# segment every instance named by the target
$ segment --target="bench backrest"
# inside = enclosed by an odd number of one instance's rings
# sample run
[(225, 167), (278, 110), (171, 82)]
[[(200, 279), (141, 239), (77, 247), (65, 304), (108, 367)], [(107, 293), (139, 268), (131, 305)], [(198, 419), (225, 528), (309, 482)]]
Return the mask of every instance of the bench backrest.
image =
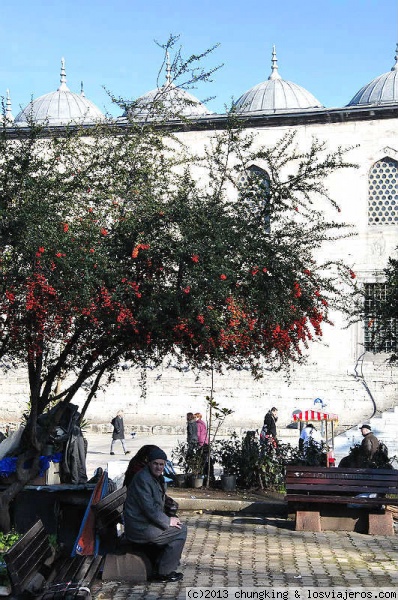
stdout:
[(300, 466), (293, 466), (289, 465), (286, 469), (286, 491), (288, 495), (307, 493), (312, 493), (316, 494), (323, 493), (350, 494), (369, 493), (390, 494), (394, 495), (398, 494), (398, 470), (388, 469), (336, 468)]
[(18, 595), (22, 594), (27, 584), (31, 579), (34, 573), (38, 571), (46, 559), (51, 556), (52, 552), (48, 536), (40, 519), (5, 553), (4, 558), (14, 594)]
[(100, 532), (119, 522), (122, 516), (124, 503), (126, 498), (127, 488), (124, 486), (106, 496), (96, 504), (92, 506), (95, 516), (96, 528), (98, 532)]

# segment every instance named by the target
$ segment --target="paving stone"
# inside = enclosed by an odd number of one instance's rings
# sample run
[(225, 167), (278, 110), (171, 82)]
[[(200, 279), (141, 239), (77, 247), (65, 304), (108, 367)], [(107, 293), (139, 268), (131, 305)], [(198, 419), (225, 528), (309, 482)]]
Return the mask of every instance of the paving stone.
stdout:
[(398, 587), (398, 536), (372, 536), (350, 532), (295, 532), (291, 526), (281, 520), (259, 522), (250, 517), (239, 517), (239, 524), (236, 516), (205, 514), (190, 514), (184, 515), (189, 531), (180, 569), (184, 574), (184, 580), (178, 583), (162, 584), (149, 583), (136, 585), (113, 582), (97, 583), (92, 589), (93, 600), (183, 599), (185, 599), (185, 587), (253, 587), (257, 586), (280, 587), (361, 587)]

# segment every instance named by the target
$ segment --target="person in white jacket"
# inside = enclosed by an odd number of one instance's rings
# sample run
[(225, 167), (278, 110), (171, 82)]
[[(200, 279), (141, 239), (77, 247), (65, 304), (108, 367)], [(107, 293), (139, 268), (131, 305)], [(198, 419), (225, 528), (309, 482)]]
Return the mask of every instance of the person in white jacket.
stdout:
[(307, 423), (303, 429), (300, 435), (299, 442), (299, 447), (304, 453), (307, 451), (308, 447), (311, 443), (316, 444), (320, 446), (322, 441), (320, 434), (312, 423)]

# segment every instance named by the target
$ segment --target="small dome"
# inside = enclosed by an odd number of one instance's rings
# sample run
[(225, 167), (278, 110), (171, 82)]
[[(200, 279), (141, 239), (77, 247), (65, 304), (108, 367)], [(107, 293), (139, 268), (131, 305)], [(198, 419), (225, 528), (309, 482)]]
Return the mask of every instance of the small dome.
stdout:
[(379, 105), (394, 104), (398, 103), (398, 45), (397, 43), (395, 59), (395, 64), (390, 71), (379, 76), (360, 89), (347, 106), (360, 106)]
[(148, 118), (156, 118), (157, 107), (162, 109), (161, 111), (167, 119), (168, 114), (170, 118), (187, 117), (195, 117), (212, 114), (205, 105), (192, 95), (186, 91), (174, 85), (171, 80), (171, 71), (168, 54), (167, 56), (166, 79), (165, 84), (161, 87), (150, 91), (136, 100), (131, 107), (124, 112), (123, 117), (130, 116), (137, 120), (144, 120)]
[(61, 65), (61, 74), (60, 85), (57, 91), (46, 94), (30, 102), (28, 106), (18, 114), (15, 120), (15, 124), (26, 126), (32, 120), (37, 123), (42, 124), (48, 124), (48, 126), (56, 126), (72, 124), (91, 124), (100, 120), (104, 120), (104, 115), (91, 101), (86, 98), (83, 91), (79, 95), (70, 91), (66, 84), (65, 62), (62, 58)]
[(267, 81), (260, 83), (243, 94), (234, 105), (236, 111), (240, 113), (250, 113), (257, 112), (266, 113), (297, 111), (316, 108), (322, 108), (323, 106), (312, 94), (302, 87), (292, 82), (282, 79), (278, 72), (276, 53), (275, 46), (273, 46), (272, 57), (272, 71)]

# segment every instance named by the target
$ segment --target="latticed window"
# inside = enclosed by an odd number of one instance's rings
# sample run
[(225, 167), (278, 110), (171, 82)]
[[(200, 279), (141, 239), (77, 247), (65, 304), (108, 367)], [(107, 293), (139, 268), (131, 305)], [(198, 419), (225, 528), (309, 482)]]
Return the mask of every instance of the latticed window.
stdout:
[[(240, 178), (240, 183), (241, 191), (240, 196), (248, 205), (254, 214), (262, 212), (264, 215), (264, 224), (267, 231), (270, 231), (270, 217), (268, 211), (263, 209), (267, 209), (269, 199), (270, 179), (268, 173), (263, 169), (253, 164)], [(259, 199), (262, 199), (262, 207), (259, 203)]]
[(364, 346), (365, 350), (373, 352), (384, 352), (389, 353), (396, 352), (398, 348), (397, 340), (398, 332), (398, 320), (393, 318), (382, 322), (380, 318), (380, 304), (387, 298), (387, 285), (384, 283), (369, 283), (365, 285), (365, 309), (364, 332)]
[(371, 169), (369, 175), (369, 190), (368, 221), (369, 225), (398, 225), (398, 162), (388, 157), (384, 158), (375, 163)]

